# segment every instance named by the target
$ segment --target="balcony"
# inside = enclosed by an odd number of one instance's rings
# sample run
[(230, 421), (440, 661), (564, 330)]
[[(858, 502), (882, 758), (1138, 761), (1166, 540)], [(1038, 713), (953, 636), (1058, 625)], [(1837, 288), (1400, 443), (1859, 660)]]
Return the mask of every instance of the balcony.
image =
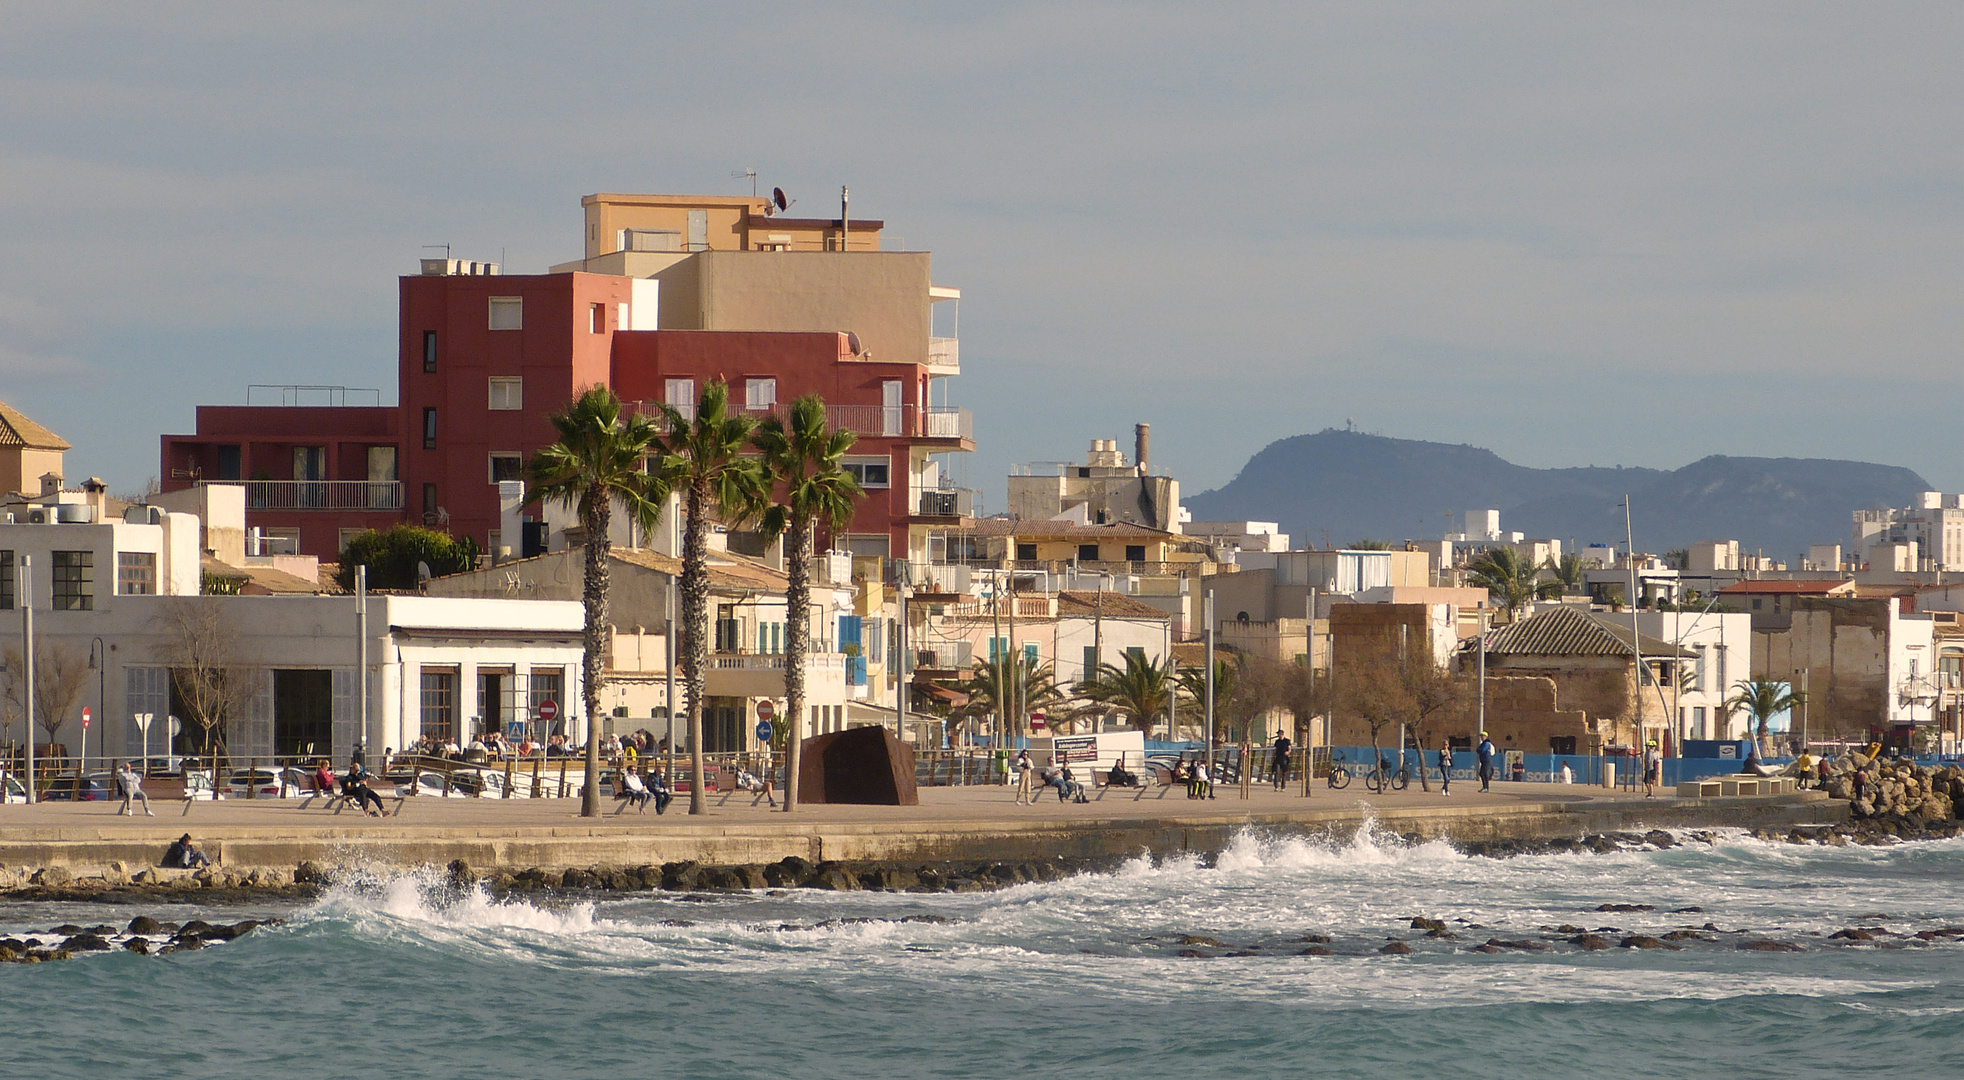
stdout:
[(921, 491), (917, 498), (913, 522), (917, 524), (960, 524), (963, 518), (973, 518), (976, 492), (970, 489), (945, 488)]
[(969, 642), (963, 641), (943, 645), (909, 649), (915, 655), (912, 670), (916, 675), (928, 672), (964, 673), (972, 666), (972, 646)]
[(240, 486), (246, 489), (247, 510), (354, 511), (399, 512), (403, 507), (401, 483), (396, 481), (360, 481), (356, 480), (286, 481), (261, 480), (243, 481), (201, 481), (198, 486), (217, 485)]
[[(919, 442), (944, 442), (952, 444), (949, 449), (973, 450), (973, 416), (968, 409), (938, 406), (829, 405), (827, 422), (836, 429), (850, 431), (861, 437), (899, 438)], [(733, 402), (728, 412), (758, 421), (771, 417), (784, 421), (789, 417), (789, 403), (779, 402), (753, 407)], [(624, 412), (645, 414), (659, 421), (660, 409), (655, 403), (642, 401), (623, 402)], [(693, 420), (693, 406), (675, 406), (685, 419)]]
[(969, 592), (972, 576), (970, 567), (963, 565), (937, 564), (907, 564), (906, 575), (917, 596), (962, 596)]
[(959, 339), (952, 337), (931, 337), (929, 340), (927, 365), (932, 377), (960, 375)]

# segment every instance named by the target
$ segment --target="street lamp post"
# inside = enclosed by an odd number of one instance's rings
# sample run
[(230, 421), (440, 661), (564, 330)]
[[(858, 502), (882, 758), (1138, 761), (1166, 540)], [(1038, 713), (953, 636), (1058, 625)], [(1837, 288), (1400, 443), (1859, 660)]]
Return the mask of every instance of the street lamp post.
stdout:
[[(106, 764), (106, 729), (107, 723), (106, 700), (106, 644), (100, 636), (92, 638), (89, 665), (98, 671), (99, 690), (96, 714), (105, 726), (103, 732), (98, 735), (98, 742)], [(81, 737), (81, 752), (78, 770), (85, 783), (87, 774), (86, 767), (88, 728), (86, 718)]]

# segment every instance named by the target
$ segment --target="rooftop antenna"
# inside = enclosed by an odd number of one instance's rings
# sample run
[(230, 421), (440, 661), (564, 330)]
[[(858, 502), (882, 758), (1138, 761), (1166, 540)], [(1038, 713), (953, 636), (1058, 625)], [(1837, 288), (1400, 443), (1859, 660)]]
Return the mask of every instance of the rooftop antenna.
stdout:
[(447, 242), (442, 244), (426, 244), (421, 246), (421, 250), (435, 250), (440, 248), (444, 253), (445, 260), (448, 260), (451, 256), (452, 245)]
[(735, 170), (730, 173), (730, 177), (734, 179), (741, 179), (748, 178), (751, 184), (753, 198), (758, 195), (757, 186), (757, 171), (752, 167), (747, 167), (740, 170)]

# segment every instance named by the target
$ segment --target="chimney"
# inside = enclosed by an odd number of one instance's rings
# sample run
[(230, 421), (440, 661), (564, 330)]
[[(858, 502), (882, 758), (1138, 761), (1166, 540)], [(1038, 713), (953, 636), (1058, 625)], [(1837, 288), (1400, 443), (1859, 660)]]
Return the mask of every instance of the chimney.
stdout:
[(46, 497), (58, 495), (62, 489), (64, 478), (60, 472), (51, 470), (40, 477), (41, 485), (41, 497)]
[(92, 521), (100, 523), (107, 520), (107, 485), (101, 478), (92, 476), (83, 484), (83, 489), (86, 494), (86, 501), (90, 508)]
[(1140, 475), (1149, 475), (1149, 449), (1150, 427), (1149, 423), (1137, 423), (1135, 427), (1135, 462)]

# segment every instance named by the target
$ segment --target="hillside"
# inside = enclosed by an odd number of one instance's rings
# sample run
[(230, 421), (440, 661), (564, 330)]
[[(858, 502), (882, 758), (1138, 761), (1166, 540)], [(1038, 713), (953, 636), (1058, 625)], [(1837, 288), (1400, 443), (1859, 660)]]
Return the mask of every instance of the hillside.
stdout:
[(1387, 539), (1430, 538), (1461, 528), (1460, 514), (1469, 509), (1499, 508), (1503, 529), (1580, 543), (1622, 541), (1622, 498), (1631, 496), (1638, 548), (1657, 552), (1703, 539), (1739, 539), (1743, 548), (1790, 560), (1814, 543), (1847, 543), (1853, 509), (1906, 505), (1930, 484), (1908, 468), (1829, 459), (1707, 457), (1677, 470), (1590, 467), (1538, 469), (1515, 465), (1482, 448), (1328, 430), (1277, 441), (1255, 454), (1230, 484), (1185, 499), (1196, 520), (1278, 520), (1298, 544), (1346, 543), (1364, 537)]

